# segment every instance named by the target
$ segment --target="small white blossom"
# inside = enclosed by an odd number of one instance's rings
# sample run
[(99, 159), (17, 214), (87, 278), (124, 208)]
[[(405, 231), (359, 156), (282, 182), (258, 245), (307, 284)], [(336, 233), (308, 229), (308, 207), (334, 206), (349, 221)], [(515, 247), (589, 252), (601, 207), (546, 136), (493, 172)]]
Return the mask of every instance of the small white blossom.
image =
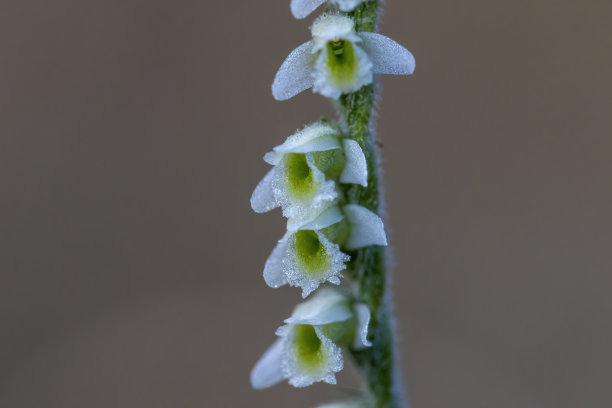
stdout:
[[(314, 10), (327, 1), (328, 0), (291, 0), (291, 11), (295, 18), (302, 19), (306, 17), (314, 11)], [(348, 12), (354, 10), (357, 6), (366, 0), (329, 0), (329, 3), (335, 6), (340, 10), (344, 12)]]
[(336, 184), (332, 179), (337, 178), (340, 182), (367, 185), (367, 163), (362, 150), (355, 141), (341, 138), (338, 129), (325, 123), (315, 123), (289, 137), (285, 143), (275, 148), (264, 156), (264, 160), (274, 166), (257, 186), (251, 198), (252, 208), (257, 212), (266, 212), (280, 206), (283, 210), (283, 214), (289, 219), (289, 229), (296, 230), (300, 224), (313, 220), (337, 198)]
[(302, 296), (306, 297), (322, 283), (327, 282), (338, 285), (340, 281), (341, 273), (345, 268), (345, 263), (349, 261), (350, 257), (341, 251), (341, 247), (349, 250), (353, 250), (372, 245), (387, 245), (386, 236), (383, 223), (379, 216), (362, 206), (354, 204), (349, 204), (342, 207), (332, 206), (326, 209), (321, 215), (311, 222), (301, 225), (297, 231), (288, 231), (283, 238), (279, 241), (266, 262), (263, 274), (265, 282), (272, 288), (277, 288), (286, 284), (302, 288)]
[(413, 73), (415, 66), (414, 58), (409, 51), (388, 37), (376, 33), (355, 31), (354, 22), (350, 17), (337, 14), (324, 14), (313, 23), (311, 30), (313, 39), (296, 48), (285, 60), (277, 73), (272, 86), (273, 96), (278, 100), (286, 100), (313, 86), (313, 91), (337, 100), (342, 94), (354, 92), (364, 86), (373, 82), (373, 74), (409, 75)]
[[(279, 328), (276, 333), (278, 338), (254, 366), (250, 376), (252, 387), (259, 389), (269, 387), (287, 378), (290, 384), (297, 387), (305, 387), (319, 381), (335, 384), (335, 373), (343, 369), (343, 359), (340, 347), (352, 341), (362, 347), (369, 346), (362, 342), (360, 333), (367, 332), (370, 317), (369, 310), (364, 304), (357, 304), (352, 307), (350, 300), (338, 291), (328, 288), (320, 290), (312, 299), (297, 306), (291, 317), (285, 320), (286, 325)], [(357, 306), (368, 311), (366, 315), (355, 311)]]
[(341, 271), (345, 270), (345, 262), (349, 261), (350, 257), (341, 251), (339, 245), (330, 241), (321, 230), (339, 222), (344, 218), (337, 207), (330, 207), (311, 223), (305, 225), (296, 231), (288, 231), (275, 247), (265, 264), (263, 275), (265, 281), (270, 287), (275, 288), (288, 284), (302, 289), (302, 296), (306, 297), (322, 283), (327, 282), (338, 285), (340, 284)]

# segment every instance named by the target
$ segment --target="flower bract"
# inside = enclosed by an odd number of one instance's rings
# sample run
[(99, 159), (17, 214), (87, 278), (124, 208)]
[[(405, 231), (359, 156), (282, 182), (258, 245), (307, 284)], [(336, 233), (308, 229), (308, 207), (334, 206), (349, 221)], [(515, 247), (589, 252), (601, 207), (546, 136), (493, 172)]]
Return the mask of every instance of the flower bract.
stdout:
[(354, 92), (373, 82), (373, 74), (409, 75), (413, 73), (415, 66), (414, 58), (408, 50), (389, 38), (376, 33), (366, 32), (356, 32), (354, 22), (350, 17), (338, 14), (324, 14), (315, 21), (311, 28), (312, 40), (301, 45), (289, 54), (277, 73), (272, 86), (273, 96), (278, 100), (286, 100), (313, 86), (313, 91), (330, 98), (337, 99), (343, 94)]
[[(369, 343), (364, 344), (360, 333), (367, 332), (370, 317), (369, 310), (364, 304), (353, 304), (342, 292), (329, 288), (325, 288), (318, 292), (316, 296), (296, 307), (291, 317), (285, 320), (285, 324), (276, 331), (278, 338), (255, 365), (251, 373), (251, 383), (254, 388), (267, 388), (287, 378), (291, 385), (298, 387), (309, 386), (315, 382), (322, 381), (332, 384), (336, 383), (335, 374), (343, 368), (343, 359), (340, 347), (355, 345), (366, 347)], [(366, 308), (367, 315), (355, 311), (355, 305)]]

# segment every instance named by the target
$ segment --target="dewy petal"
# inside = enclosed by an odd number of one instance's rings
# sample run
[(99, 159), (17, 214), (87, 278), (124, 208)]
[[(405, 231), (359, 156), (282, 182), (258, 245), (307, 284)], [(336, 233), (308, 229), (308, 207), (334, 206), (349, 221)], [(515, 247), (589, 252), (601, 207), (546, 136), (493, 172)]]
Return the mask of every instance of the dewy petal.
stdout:
[(362, 45), (364, 49), (368, 54), (373, 65), (373, 72), (377, 74), (409, 75), (413, 73), (415, 68), (415, 60), (412, 54), (405, 48), (391, 39), (381, 34), (368, 32), (360, 32), (359, 34), (363, 41)]
[(344, 214), (340, 210), (338, 206), (332, 206), (327, 209), (321, 213), (321, 215), (312, 221), (299, 227), (298, 229), (313, 230), (320, 230), (330, 226), (339, 222), (344, 218)]
[(263, 160), (267, 163), (273, 165), (277, 165), (281, 161), (285, 154), (274, 151), (265, 154)]
[(322, 325), (337, 322), (345, 321), (353, 316), (346, 297), (336, 290), (331, 288), (322, 288), (317, 294), (307, 301), (299, 304), (295, 309), (291, 317), (285, 320), (285, 323), (317, 325)]
[(337, 4), (341, 11), (348, 12), (354, 10), (357, 6), (365, 1), (366, 0), (330, 0), (334, 3)]
[(251, 205), (253, 210), (258, 213), (264, 213), (280, 206), (280, 203), (276, 200), (273, 189), (273, 180), (275, 177), (275, 169), (273, 168), (268, 172), (256, 187), (251, 197)]
[(313, 42), (309, 41), (301, 45), (290, 53), (281, 66), (276, 75), (272, 87), (272, 92), (275, 99), (280, 100), (286, 100), (313, 86), (314, 81), (312, 76), (313, 56), (312, 52), (313, 48)]
[(366, 187), (368, 174), (366, 158), (360, 146), (356, 141), (349, 139), (343, 139), (343, 143), (346, 162), (344, 169), (339, 180), (343, 183), (358, 184)]
[[(335, 284), (340, 284), (341, 271), (345, 269), (345, 262), (349, 261), (350, 257), (340, 251), (339, 245), (332, 243), (321, 232), (308, 230), (292, 233), (288, 239), (286, 255), (283, 259), (283, 269), (287, 282), (292, 286), (302, 288), (302, 298), (306, 297), (326, 281)], [(303, 253), (304, 249), (300, 244), (304, 244), (307, 252), (315, 247), (316, 253)]]
[(383, 222), (379, 216), (362, 206), (354, 204), (349, 204), (343, 207), (346, 218), (349, 222), (350, 226), (350, 233), (349, 237), (344, 245), (346, 249), (353, 250), (372, 245), (381, 245), (386, 246), (387, 242)]
[(293, 16), (298, 19), (302, 19), (306, 17), (322, 4), (326, 2), (326, 0), (292, 0), (290, 5)]
[(307, 126), (288, 137), (286, 141), (281, 145), (275, 147), (273, 151), (280, 153), (307, 153), (317, 151), (325, 151), (340, 148), (341, 144), (338, 138), (339, 134), (338, 130), (332, 126), (321, 122), (317, 122)]
[(332, 384), (336, 384), (335, 373), (343, 369), (343, 361), (341, 349), (330, 340), (322, 334), (320, 329), (315, 326), (314, 330), (321, 343), (319, 352), (322, 360), (320, 366), (304, 367), (300, 364), (298, 353), (293, 349), (293, 343), (296, 325), (290, 325), (291, 329), (287, 330), (287, 334), (285, 338), (282, 366), (284, 376), (289, 379), (289, 383), (296, 387), (305, 387), (311, 385), (315, 382), (322, 381)]
[(256, 389), (263, 389), (274, 385), (281, 381), (285, 378), (282, 368), (283, 352), (284, 342), (282, 338), (278, 338), (269, 348), (258, 361), (253, 368), (250, 374), (250, 379), (252, 387)]
[(287, 284), (287, 282), (283, 268), (283, 260), (287, 254), (287, 240), (290, 234), (286, 234), (277, 244), (266, 261), (263, 274), (264, 279), (267, 285), (273, 288), (277, 288)]
[(367, 339), (369, 324), (371, 318), (371, 314), (370, 310), (367, 305), (362, 303), (358, 303), (354, 306), (357, 319), (357, 329), (353, 346), (357, 350), (359, 350), (372, 345)]

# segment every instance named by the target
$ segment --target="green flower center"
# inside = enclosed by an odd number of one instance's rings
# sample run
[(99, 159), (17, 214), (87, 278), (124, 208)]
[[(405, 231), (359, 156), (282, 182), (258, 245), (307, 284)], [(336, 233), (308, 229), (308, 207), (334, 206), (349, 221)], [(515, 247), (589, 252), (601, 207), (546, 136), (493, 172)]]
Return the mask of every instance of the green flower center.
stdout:
[(322, 367), (328, 361), (322, 349), (322, 343), (315, 331), (313, 326), (309, 325), (299, 324), (294, 326), (293, 346), (297, 362), (301, 369), (308, 371), (316, 370)]
[(344, 219), (321, 230), (320, 232), (324, 234), (328, 240), (341, 246), (343, 246), (348, 238), (350, 234), (350, 226), (345, 217)]
[(313, 152), (312, 154), (315, 166), (326, 175), (329, 179), (338, 179), (343, 171), (345, 164), (345, 157), (342, 149), (334, 149), (330, 150)]
[(327, 62), (327, 67), (329, 74), (333, 81), (339, 84), (350, 83), (353, 81), (356, 75), (358, 66), (354, 50), (353, 45), (350, 41), (340, 40), (332, 40), (327, 43), (327, 51), (328, 55)]
[(344, 321), (331, 323), (320, 326), (322, 331), (325, 336), (337, 345), (344, 346), (351, 346), (354, 340), (357, 323), (356, 318), (352, 317)]
[(298, 153), (288, 153), (284, 157), (286, 172), (286, 186), (290, 195), (299, 200), (304, 200), (313, 196), (317, 188), (317, 184), (314, 179), (311, 169), (307, 162), (304, 154)]
[(295, 245), (294, 249), (299, 266), (311, 277), (317, 277), (329, 268), (330, 264), (329, 257), (324, 245), (319, 239), (318, 235), (314, 231), (308, 230), (301, 230), (296, 232), (295, 237)]

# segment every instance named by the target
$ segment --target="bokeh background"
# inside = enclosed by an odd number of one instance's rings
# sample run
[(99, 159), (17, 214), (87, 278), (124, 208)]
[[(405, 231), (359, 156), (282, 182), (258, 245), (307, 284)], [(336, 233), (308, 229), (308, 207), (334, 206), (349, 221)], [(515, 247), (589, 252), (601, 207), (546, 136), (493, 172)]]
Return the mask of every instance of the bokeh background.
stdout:
[[(0, 408), (142, 407), (314, 407), (317, 403), (344, 398), (356, 381), (349, 368), (340, 375), (341, 387), (322, 385), (299, 391), (283, 384), (267, 391), (251, 391), (248, 380), (249, 369), (274, 338), (273, 332), (300, 297), (294, 288), (270, 290), (260, 277), (264, 261), (284, 228), (279, 212), (257, 216), (248, 207), (251, 191), (268, 168), (261, 156), (297, 128), (333, 111), (324, 99), (307, 92), (285, 103), (274, 102), (270, 93), (272, 77), (287, 53), (308, 38), (310, 20), (294, 21), (287, 0), (245, 1), (177, 0), (1, 0), (0, 15)], [(612, 407), (612, 275), (612, 31), (612, 3), (608, 0), (463, 0), (388, 0), (381, 31), (408, 47), (417, 57), (414, 77), (384, 77), (379, 130), (382, 138), (391, 238), (395, 257), (393, 290), (397, 314), (404, 382), (414, 408)]]

